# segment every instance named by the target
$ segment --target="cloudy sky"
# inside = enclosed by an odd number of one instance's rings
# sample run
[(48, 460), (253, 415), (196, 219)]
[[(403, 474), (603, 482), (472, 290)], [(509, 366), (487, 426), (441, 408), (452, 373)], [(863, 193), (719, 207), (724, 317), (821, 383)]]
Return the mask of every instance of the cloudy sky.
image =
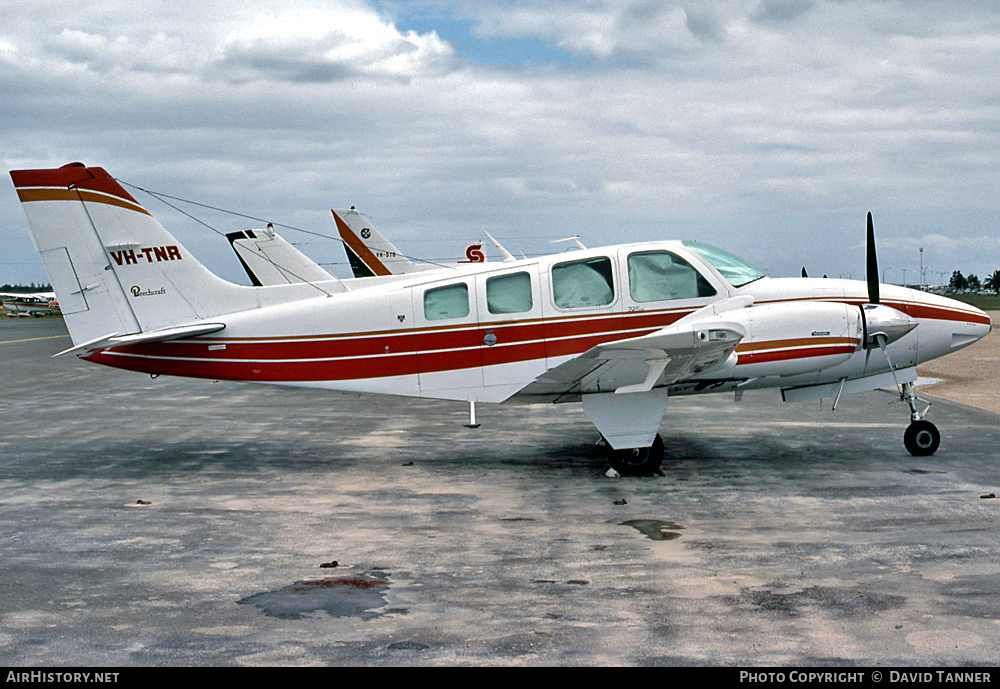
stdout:
[[(105, 1), (5, 0), (0, 35), (0, 152), (6, 169), (58, 166), (75, 160), (107, 168), (196, 255), (222, 276), (246, 283), (226, 242), (204, 225), (226, 232), (261, 223), (171, 201), (205, 225), (135, 188), (155, 191), (326, 235), (336, 234), (329, 208), (355, 205), (408, 254), (431, 259), (457, 259), (466, 243), (489, 231), (515, 253), (530, 255), (565, 249), (551, 241), (578, 234), (588, 246), (652, 239), (697, 238), (741, 254), (773, 276), (799, 274), (864, 277), (864, 213), (874, 212), (882, 272), (888, 282), (917, 282), (921, 246), (928, 283), (936, 284), (956, 269), (984, 277), (1000, 266), (1000, 3), (991, 1), (877, 0), (589, 0), (257, 1), (181, 0), (114, 3)], [(48, 281), (27, 236), (25, 219), (8, 178), (0, 187), (0, 283)], [(284, 230), (282, 234), (341, 276), (349, 274), (341, 247), (314, 234)]]

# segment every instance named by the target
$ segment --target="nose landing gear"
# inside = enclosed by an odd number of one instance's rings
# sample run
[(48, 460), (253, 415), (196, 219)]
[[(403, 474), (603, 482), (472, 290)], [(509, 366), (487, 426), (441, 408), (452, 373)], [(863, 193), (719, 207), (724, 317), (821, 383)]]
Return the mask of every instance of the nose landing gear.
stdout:
[[(918, 456), (930, 456), (938, 449), (940, 442), (940, 433), (934, 424), (922, 418), (929, 408), (930, 403), (914, 395), (912, 383), (903, 383), (900, 398), (909, 405), (910, 410), (911, 422), (904, 433), (904, 445), (911, 455)], [(918, 411), (916, 404), (917, 399), (927, 404), (923, 411)]]

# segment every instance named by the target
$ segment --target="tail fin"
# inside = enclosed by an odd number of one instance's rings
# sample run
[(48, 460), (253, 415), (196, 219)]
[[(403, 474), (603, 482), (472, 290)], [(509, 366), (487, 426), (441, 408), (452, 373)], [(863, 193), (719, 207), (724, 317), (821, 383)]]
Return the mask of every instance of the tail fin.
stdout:
[(115, 180), (102, 168), (73, 163), (56, 169), (22, 170), (9, 172), (29, 222), (35, 248), (41, 255), (75, 346), (113, 335), (123, 336), (174, 327), (254, 305), (253, 289), (226, 282), (206, 269)]
[(335, 279), (332, 275), (277, 234), (270, 225), (265, 230), (247, 230), (230, 233), (226, 235), (253, 284), (257, 286), (289, 284), (301, 282), (321, 282)]
[(431, 270), (441, 267), (430, 263), (419, 263), (411, 260), (398, 251), (396, 247), (377, 230), (373, 228), (370, 221), (353, 208), (347, 211), (332, 211), (350, 263), (355, 277), (364, 277), (393, 275)]

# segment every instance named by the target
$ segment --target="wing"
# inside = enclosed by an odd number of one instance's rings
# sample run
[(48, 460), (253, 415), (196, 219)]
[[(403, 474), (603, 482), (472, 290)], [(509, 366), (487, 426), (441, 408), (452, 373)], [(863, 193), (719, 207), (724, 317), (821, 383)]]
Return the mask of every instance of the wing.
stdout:
[(717, 367), (726, 368), (738, 344), (746, 335), (745, 326), (712, 314), (705, 318), (689, 318), (643, 336), (601, 344), (547, 371), (517, 394), (521, 395), (558, 397), (604, 392), (623, 394), (651, 391), (654, 387), (671, 385)]

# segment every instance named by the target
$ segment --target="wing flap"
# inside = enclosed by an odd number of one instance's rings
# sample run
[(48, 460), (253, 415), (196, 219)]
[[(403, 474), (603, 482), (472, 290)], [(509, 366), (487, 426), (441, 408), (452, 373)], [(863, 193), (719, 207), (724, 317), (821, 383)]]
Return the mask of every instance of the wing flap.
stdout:
[(527, 395), (555, 395), (571, 393), (612, 392), (624, 394), (650, 391), (655, 387), (672, 384), (727, 362), (746, 333), (744, 325), (715, 318), (674, 324), (643, 336), (599, 345), (547, 371), (520, 392)]

